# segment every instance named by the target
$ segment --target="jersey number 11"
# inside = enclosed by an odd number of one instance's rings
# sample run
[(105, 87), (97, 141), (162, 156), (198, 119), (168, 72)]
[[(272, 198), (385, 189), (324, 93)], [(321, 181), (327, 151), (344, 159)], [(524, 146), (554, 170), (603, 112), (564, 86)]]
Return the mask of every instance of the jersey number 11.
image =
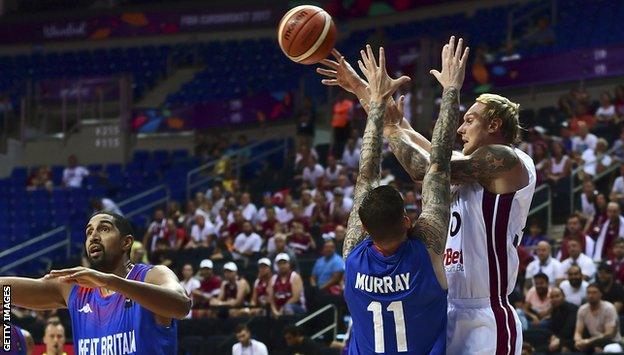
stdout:
[[(404, 315), (402, 301), (396, 301), (389, 304), (386, 310), (394, 314), (394, 320), (396, 331), (397, 352), (407, 352), (407, 345)], [(374, 301), (368, 305), (367, 310), (373, 313), (373, 323), (375, 342), (375, 353), (384, 353), (385, 351), (384, 329), (382, 311), (382, 306), (380, 302)]]

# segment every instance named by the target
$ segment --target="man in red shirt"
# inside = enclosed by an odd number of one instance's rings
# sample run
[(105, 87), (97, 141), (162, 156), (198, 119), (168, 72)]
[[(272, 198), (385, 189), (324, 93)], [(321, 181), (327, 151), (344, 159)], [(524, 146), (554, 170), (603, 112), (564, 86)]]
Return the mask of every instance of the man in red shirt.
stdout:
[(198, 309), (193, 309), (193, 318), (198, 318), (211, 316), (212, 312), (207, 308), (210, 304), (211, 299), (218, 299), (221, 289), (221, 279), (213, 273), (213, 262), (209, 259), (203, 259), (200, 264), (200, 268), (199, 272), (202, 279), (200, 284), (200, 288), (193, 291), (194, 304)]

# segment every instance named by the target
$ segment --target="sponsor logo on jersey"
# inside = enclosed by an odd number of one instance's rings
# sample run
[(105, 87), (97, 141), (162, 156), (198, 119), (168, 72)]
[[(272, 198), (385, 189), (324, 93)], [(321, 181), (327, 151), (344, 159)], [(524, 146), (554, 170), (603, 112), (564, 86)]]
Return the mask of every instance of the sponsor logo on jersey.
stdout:
[(80, 312), (87, 314), (89, 313), (93, 313), (93, 312), (89, 304), (87, 302), (82, 308), (77, 311)]

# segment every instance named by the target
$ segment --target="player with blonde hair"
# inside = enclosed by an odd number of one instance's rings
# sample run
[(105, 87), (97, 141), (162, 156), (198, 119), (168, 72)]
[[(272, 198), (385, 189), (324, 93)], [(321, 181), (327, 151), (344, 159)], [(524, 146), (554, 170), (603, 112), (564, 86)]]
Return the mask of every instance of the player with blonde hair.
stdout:
[[(520, 134), (519, 105), (499, 95), (482, 94), (467, 111), (457, 132), (463, 141), (463, 152), (454, 152), (451, 162), (451, 180), (456, 186), (451, 207), (451, 218), (443, 260), (448, 284), (448, 309), (447, 354), (520, 354), (522, 349), (522, 332), (520, 320), (507, 299), (516, 283), (519, 262), (517, 250), (535, 189), (536, 175), (534, 163), (528, 155), (514, 147)], [(430, 160), (431, 142), (412, 128), (402, 114), (403, 96), (395, 103), (391, 98), (384, 119), (384, 137), (389, 141), (391, 149), (413, 180), (422, 181)], [(369, 102), (368, 83), (361, 79), (340, 53), (334, 50), (335, 61), (326, 59), (321, 62), (328, 68), (318, 68), (317, 72), (328, 77), (322, 81), (325, 85), (341, 87), (357, 96), (367, 110)], [(431, 74), (439, 80), (441, 73), (432, 69)]]

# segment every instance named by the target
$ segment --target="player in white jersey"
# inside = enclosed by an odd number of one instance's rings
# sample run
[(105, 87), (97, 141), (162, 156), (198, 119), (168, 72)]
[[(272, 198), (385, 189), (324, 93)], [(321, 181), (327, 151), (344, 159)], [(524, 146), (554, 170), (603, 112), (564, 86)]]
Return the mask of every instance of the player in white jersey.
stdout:
[[(447, 354), (520, 354), (522, 342), (521, 324), (507, 297), (515, 286), (518, 267), (517, 247), (524, 228), (536, 181), (535, 167), (530, 157), (512, 146), (519, 138), (519, 105), (497, 95), (485, 94), (479, 97), (466, 113), (458, 130), (464, 144), (462, 153), (455, 152), (451, 162), (451, 180), (456, 187), (444, 261), (449, 289)], [(390, 141), (390, 148), (414, 181), (422, 181), (428, 165), (431, 143), (412, 128), (402, 115), (403, 101), (402, 96), (395, 105), (388, 105), (383, 135)], [(337, 51), (333, 51), (338, 62), (325, 59), (322, 63), (330, 68), (318, 68), (317, 73), (330, 77), (322, 82), (329, 86), (338, 85), (355, 94), (367, 109), (368, 98), (367, 85)], [(440, 73), (431, 71), (437, 77)]]

